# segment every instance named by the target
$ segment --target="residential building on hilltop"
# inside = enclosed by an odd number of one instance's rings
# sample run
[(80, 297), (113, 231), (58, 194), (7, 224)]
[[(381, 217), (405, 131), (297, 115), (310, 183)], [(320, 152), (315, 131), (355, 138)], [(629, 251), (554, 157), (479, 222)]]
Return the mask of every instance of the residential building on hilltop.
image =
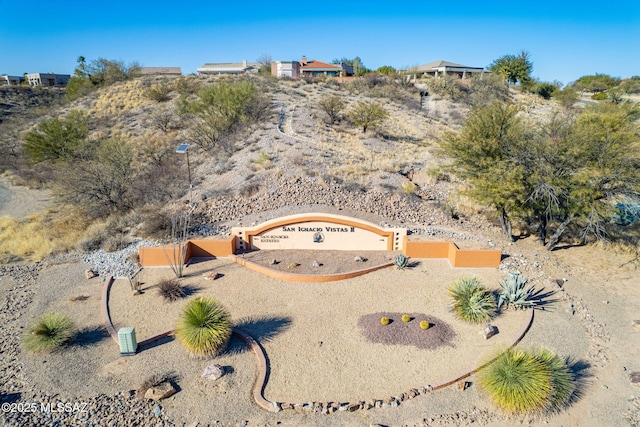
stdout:
[(488, 71), (481, 67), (472, 67), (441, 60), (411, 68), (405, 71), (408, 74), (413, 76), (413, 78), (451, 76), (463, 79), (470, 77), (472, 75), (482, 75)]
[(3, 75), (1, 76), (0, 77), (0, 85), (10, 85), (15, 86), (20, 85), (20, 84), (23, 79), (23, 77), (19, 76), (15, 76)]
[(314, 77), (322, 75), (327, 76), (340, 77), (345, 74), (344, 70), (341, 65), (331, 64), (315, 60), (307, 60), (306, 56), (303, 56), (300, 63), (300, 72), (302, 76), (310, 76)]
[(26, 78), (30, 86), (64, 86), (69, 80), (71, 76), (67, 74), (43, 73), (32, 73), (30, 74), (26, 74)]
[(196, 69), (198, 75), (213, 74), (235, 74), (258, 73), (260, 68), (261, 64), (256, 62), (249, 62), (245, 59), (240, 63), (207, 63)]
[(182, 75), (181, 68), (179, 67), (140, 67), (139, 70), (140, 75), (173, 75), (178, 76)]
[(272, 61), (271, 66), (271, 73), (278, 78), (296, 78), (300, 76), (300, 63), (297, 61)]

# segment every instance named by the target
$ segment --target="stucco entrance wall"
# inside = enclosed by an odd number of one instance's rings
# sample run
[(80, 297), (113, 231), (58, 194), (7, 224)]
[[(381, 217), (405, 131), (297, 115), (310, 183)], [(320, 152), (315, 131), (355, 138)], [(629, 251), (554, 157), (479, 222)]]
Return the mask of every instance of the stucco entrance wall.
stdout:
[(403, 240), (406, 236), (406, 228), (390, 228), (380, 227), (375, 224), (353, 218), (329, 214), (302, 214), (288, 216), (266, 222), (254, 227), (234, 227), (231, 231), (232, 236), (236, 237), (236, 248), (237, 252), (264, 249), (332, 250), (402, 250)]

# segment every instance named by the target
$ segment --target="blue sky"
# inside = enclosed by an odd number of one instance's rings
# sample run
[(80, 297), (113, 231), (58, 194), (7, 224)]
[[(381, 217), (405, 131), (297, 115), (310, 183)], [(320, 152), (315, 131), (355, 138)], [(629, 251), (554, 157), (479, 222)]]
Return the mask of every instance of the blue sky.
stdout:
[(308, 1), (214, 1), (184, 2), (120, 0), (105, 2), (41, 2), (19, 3), (0, 0), (0, 74), (21, 75), (25, 72), (43, 72), (72, 73), (78, 56), (83, 55), (89, 61), (99, 58), (138, 62), (144, 66), (179, 66), (186, 75), (207, 62), (240, 62), (243, 58), (253, 62), (264, 53), (276, 60), (298, 59), (302, 56), (328, 62), (335, 58), (359, 56), (370, 69), (389, 64), (400, 69), (442, 59), (475, 67), (488, 66), (493, 60), (503, 55), (528, 51), (534, 64), (533, 75), (545, 81), (557, 80), (565, 84), (587, 74), (604, 73), (623, 78), (640, 74), (640, 1), (597, 2), (560, 1), (516, 2), (492, 1), (425, 2), (359, 1), (330, 2)]

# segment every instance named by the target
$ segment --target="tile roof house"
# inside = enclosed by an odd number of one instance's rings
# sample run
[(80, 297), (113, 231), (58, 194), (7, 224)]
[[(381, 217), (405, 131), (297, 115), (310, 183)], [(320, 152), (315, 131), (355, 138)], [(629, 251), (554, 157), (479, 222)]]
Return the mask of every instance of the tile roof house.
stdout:
[(209, 74), (235, 74), (258, 73), (260, 68), (261, 64), (257, 62), (248, 63), (246, 59), (239, 63), (208, 63), (196, 69), (198, 75)]
[(339, 77), (344, 74), (344, 70), (341, 65), (330, 64), (315, 60), (307, 60), (306, 56), (303, 56), (300, 62), (300, 72), (302, 76), (313, 76), (313, 77), (322, 75), (329, 76)]
[(481, 75), (488, 71), (481, 67), (472, 67), (441, 60), (418, 66), (405, 71), (408, 73), (418, 77), (426, 76), (436, 77), (450, 75), (463, 79), (468, 77), (473, 74), (479, 74)]

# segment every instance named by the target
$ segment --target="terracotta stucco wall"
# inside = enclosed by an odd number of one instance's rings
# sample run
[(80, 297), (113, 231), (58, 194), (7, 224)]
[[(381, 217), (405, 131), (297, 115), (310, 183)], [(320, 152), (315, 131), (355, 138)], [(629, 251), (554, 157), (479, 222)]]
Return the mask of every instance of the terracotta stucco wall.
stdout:
[(427, 241), (411, 241), (405, 236), (403, 248), (403, 253), (407, 256), (413, 258), (447, 258), (453, 267), (474, 268), (498, 268), (500, 264), (502, 255), (500, 250), (461, 250), (453, 243), (449, 242)]
[[(184, 262), (188, 261), (191, 257), (227, 257), (234, 253), (235, 243), (235, 236), (222, 240), (190, 240), (187, 244), (187, 250)], [(175, 258), (176, 252), (173, 246), (167, 246), (166, 248), (160, 247), (143, 247), (139, 248), (139, 252), (140, 264), (144, 267), (167, 266), (171, 263), (175, 263)]]

